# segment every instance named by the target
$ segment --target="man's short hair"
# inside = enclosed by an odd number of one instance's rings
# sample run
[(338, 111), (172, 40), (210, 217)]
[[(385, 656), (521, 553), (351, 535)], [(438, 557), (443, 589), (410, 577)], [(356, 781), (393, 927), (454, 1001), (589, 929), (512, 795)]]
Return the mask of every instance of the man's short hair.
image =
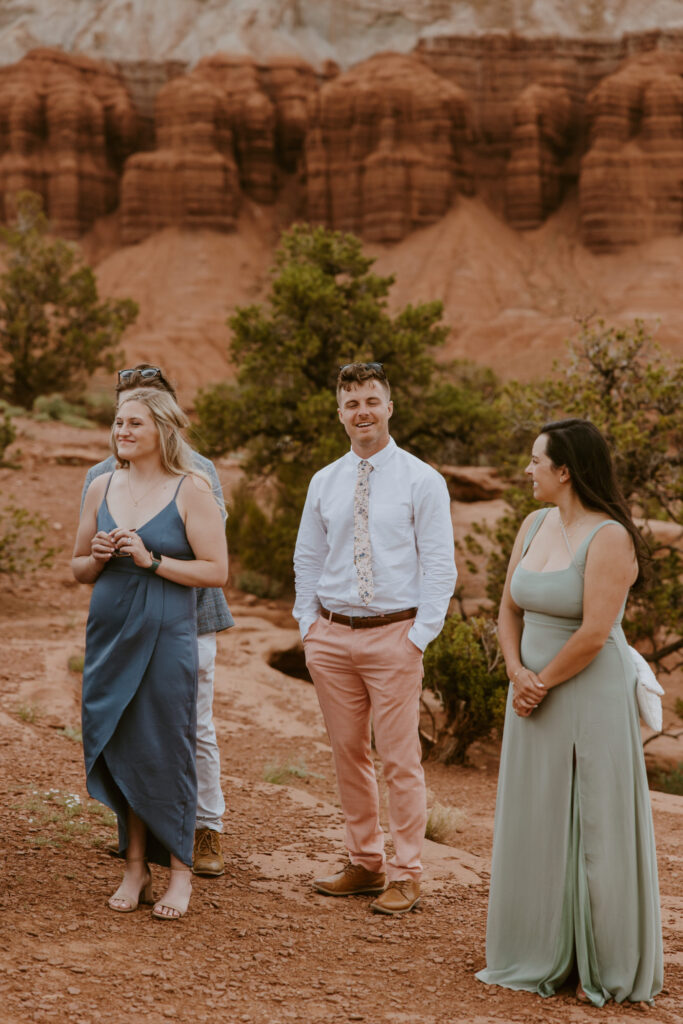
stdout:
[(377, 380), (385, 391), (389, 400), (391, 395), (391, 389), (382, 364), (378, 362), (354, 362), (343, 365), (339, 368), (336, 387), (337, 401), (341, 399), (342, 392), (351, 391), (354, 385), (365, 383), (369, 380)]
[[(168, 392), (177, 402), (177, 395), (174, 387), (166, 378), (160, 368), (148, 363), (141, 363), (128, 370), (119, 371), (115, 388), (117, 395), (125, 391), (142, 387), (147, 387)], [(153, 371), (157, 371), (153, 376), (143, 375), (141, 371)], [(125, 374), (123, 380), (121, 374)]]

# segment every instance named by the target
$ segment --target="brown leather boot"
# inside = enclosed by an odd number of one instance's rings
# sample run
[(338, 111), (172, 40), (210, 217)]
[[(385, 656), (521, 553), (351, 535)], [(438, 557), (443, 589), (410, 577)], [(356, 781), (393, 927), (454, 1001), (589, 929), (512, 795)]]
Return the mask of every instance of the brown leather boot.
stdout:
[(193, 854), (193, 865), (192, 870), (194, 874), (213, 877), (217, 877), (223, 874), (225, 869), (224, 860), (221, 849), (220, 834), (208, 828), (200, 828), (195, 831)]
[(372, 872), (361, 866), (353, 864), (349, 861), (342, 870), (333, 875), (312, 881), (314, 888), (322, 894), (334, 896), (345, 896), (363, 893), (379, 893), (383, 891), (385, 883), (385, 872)]
[(413, 909), (420, 902), (420, 883), (407, 878), (390, 882), (386, 889), (371, 905), (371, 911), (394, 915), (406, 913)]

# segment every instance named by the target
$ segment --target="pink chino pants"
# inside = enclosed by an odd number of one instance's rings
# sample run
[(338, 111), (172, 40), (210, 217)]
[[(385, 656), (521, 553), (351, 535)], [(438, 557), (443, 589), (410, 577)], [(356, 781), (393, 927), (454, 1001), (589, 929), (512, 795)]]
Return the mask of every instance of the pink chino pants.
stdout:
[(385, 871), (384, 833), (380, 825), (378, 787), (372, 757), (370, 723), (372, 717), (377, 750), (382, 760), (389, 798), (389, 827), (396, 851), (386, 868), (389, 881), (401, 879), (420, 880), (422, 870), (421, 857), (426, 821), (426, 795), (418, 728), (423, 669), (421, 652), (408, 638), (412, 619), (369, 629), (355, 629), (320, 618), (313, 623), (304, 641), (307, 667), (313, 679), (331, 744), (343, 813), (346, 821), (346, 842), (351, 862), (374, 872)]

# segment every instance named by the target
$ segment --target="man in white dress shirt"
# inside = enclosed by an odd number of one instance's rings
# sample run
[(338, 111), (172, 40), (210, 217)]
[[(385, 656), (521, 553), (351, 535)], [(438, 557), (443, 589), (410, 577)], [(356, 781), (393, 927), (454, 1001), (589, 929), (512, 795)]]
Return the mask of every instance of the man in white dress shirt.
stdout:
[[(399, 914), (412, 910), (420, 899), (421, 856), (426, 820), (426, 795), (418, 730), (423, 651), (441, 630), (457, 578), (448, 490), (440, 473), (396, 445), (388, 431), (393, 408), (389, 384), (380, 363), (352, 363), (341, 368), (337, 383), (338, 415), (351, 441), (351, 451), (314, 475), (310, 484), (295, 549), (296, 600), (294, 610), (304, 643), (307, 665), (314, 682), (330, 739), (346, 828), (347, 865), (335, 875), (313, 881), (315, 889), (327, 895), (378, 894), (371, 906), (376, 913)], [(387, 865), (379, 816), (379, 797), (371, 749), (370, 716), (389, 794), (389, 824), (395, 852)]]

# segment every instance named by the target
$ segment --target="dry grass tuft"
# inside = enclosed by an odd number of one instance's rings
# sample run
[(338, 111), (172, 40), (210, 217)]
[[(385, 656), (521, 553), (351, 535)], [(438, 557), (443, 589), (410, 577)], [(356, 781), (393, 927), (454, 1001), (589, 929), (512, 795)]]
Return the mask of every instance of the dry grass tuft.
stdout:
[(433, 842), (448, 844), (454, 841), (458, 832), (463, 832), (466, 818), (464, 811), (458, 808), (442, 805), (436, 800), (429, 811), (425, 831), (425, 837)]

